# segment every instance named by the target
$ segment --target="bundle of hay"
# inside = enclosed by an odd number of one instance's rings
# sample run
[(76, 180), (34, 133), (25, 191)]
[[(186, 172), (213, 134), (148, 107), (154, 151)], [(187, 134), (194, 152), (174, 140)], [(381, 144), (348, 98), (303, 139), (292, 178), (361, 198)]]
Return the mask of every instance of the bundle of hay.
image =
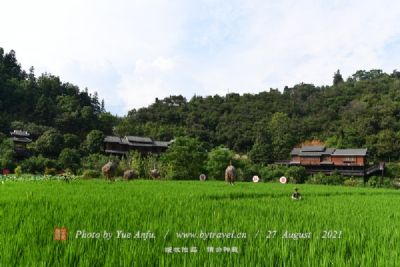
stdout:
[(161, 175), (159, 170), (155, 168), (150, 171), (150, 176), (154, 179), (160, 178), (160, 174)]
[(237, 176), (237, 172), (234, 166), (232, 165), (230, 165), (226, 168), (225, 173), (225, 180), (226, 182), (232, 184), (233, 186), (235, 179), (236, 181)]
[(117, 164), (113, 162), (110, 161), (102, 167), (102, 172), (104, 176), (105, 176), (107, 180), (114, 180), (113, 178), (115, 174), (116, 168), (117, 170)]
[(132, 170), (126, 170), (123, 175), (123, 179), (126, 180), (130, 180), (134, 179), (138, 177), (136, 172)]

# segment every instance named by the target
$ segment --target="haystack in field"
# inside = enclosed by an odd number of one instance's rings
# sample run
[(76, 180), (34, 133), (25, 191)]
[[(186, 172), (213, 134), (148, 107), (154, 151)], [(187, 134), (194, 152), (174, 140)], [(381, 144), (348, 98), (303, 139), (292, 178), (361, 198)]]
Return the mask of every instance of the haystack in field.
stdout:
[(154, 179), (160, 178), (161, 175), (159, 170), (155, 168), (150, 171), (150, 176)]
[(117, 164), (113, 162), (110, 161), (102, 167), (102, 171), (103, 175), (108, 179), (106, 180), (113, 180), (114, 175), (117, 168)]
[(233, 184), (237, 177), (237, 172), (234, 166), (232, 165), (230, 165), (226, 168), (225, 173), (225, 181), (228, 183)]
[(126, 170), (123, 175), (123, 179), (126, 180), (130, 180), (134, 179), (138, 177), (137, 173), (133, 170)]

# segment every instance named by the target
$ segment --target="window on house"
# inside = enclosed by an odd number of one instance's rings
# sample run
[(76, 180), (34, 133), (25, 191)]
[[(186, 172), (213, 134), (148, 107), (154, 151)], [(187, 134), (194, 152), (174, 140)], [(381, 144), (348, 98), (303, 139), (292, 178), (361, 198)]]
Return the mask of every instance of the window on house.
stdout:
[(356, 162), (356, 158), (354, 157), (346, 157), (344, 160), (345, 163), (355, 163)]

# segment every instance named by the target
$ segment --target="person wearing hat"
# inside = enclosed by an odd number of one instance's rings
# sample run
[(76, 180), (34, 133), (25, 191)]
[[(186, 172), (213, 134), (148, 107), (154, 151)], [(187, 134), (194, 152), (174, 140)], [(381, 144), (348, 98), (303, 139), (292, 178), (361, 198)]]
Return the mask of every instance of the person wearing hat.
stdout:
[(301, 199), (301, 195), (298, 191), (298, 188), (295, 188), (293, 193), (292, 195), (292, 199), (295, 200), (299, 200)]

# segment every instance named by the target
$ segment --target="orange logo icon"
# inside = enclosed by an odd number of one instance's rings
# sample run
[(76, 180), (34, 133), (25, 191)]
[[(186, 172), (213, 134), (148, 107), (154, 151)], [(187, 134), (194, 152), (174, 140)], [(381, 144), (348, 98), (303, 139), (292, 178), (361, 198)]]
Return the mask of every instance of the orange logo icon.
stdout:
[(57, 226), (54, 230), (54, 240), (63, 241), (67, 240), (68, 234), (68, 229), (63, 227), (61, 228), (57, 228)]

